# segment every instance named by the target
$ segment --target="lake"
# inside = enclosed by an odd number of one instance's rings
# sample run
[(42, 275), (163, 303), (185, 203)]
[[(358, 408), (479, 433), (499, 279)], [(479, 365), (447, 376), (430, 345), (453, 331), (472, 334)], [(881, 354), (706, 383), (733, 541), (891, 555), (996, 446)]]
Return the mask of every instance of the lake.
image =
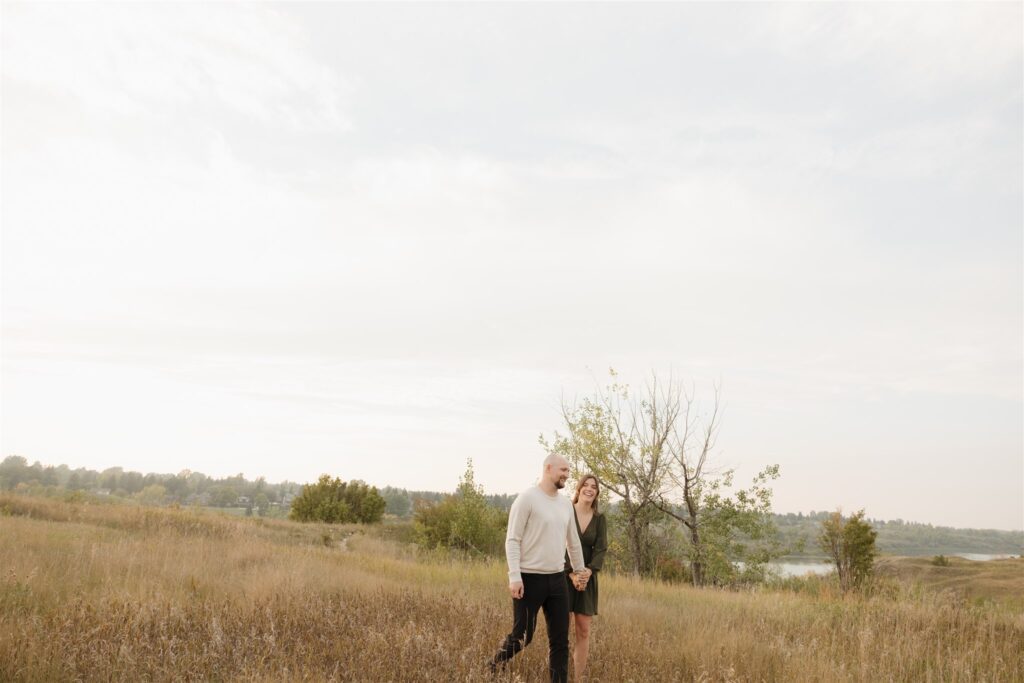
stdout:
[(834, 571), (834, 566), (824, 562), (773, 562), (768, 565), (772, 569), (782, 577), (803, 576), (809, 573), (819, 575), (823, 575), (828, 574)]
[[(803, 576), (809, 573), (817, 575), (825, 575), (834, 571), (834, 566), (823, 561), (790, 561), (788, 562), (772, 562), (768, 565), (782, 577)], [(975, 561), (986, 561), (1019, 557), (1019, 555), (999, 554), (964, 553), (950, 553), (949, 556)]]

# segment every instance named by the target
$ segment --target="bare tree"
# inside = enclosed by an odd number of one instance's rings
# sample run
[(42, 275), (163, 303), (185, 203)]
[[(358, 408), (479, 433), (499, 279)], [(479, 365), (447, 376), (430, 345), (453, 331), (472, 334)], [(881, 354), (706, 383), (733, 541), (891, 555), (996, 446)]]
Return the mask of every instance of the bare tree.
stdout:
[(597, 474), (605, 488), (619, 498), (634, 574), (651, 575), (655, 562), (651, 529), (665, 514), (679, 522), (689, 543), (687, 548), (694, 585), (739, 579), (736, 560), (743, 560), (745, 577), (752, 578), (764, 570), (764, 564), (779, 553), (770, 517), (772, 492), (767, 483), (778, 476), (778, 466), (772, 465), (759, 472), (749, 489), (732, 491), (734, 471), (710, 467), (721, 418), (720, 388), (715, 386), (712, 408), (706, 416), (699, 413), (692, 388), (689, 392), (671, 376), (664, 383), (653, 373), (640, 395), (635, 397), (611, 370), (612, 385), (596, 391), (594, 396), (570, 404), (563, 400), (563, 419), (569, 434), (556, 434), (549, 450), (563, 454), (578, 472), (583, 469)]
[(670, 457), (672, 465), (668, 472), (668, 478), (681, 498), (682, 506), (670, 504), (669, 491), (663, 491), (658, 503), (659, 508), (683, 524), (690, 538), (692, 576), (695, 585), (703, 585), (706, 554), (701, 535), (701, 494), (706, 482), (707, 473), (705, 469), (709, 455), (715, 446), (719, 426), (720, 404), (720, 388), (716, 385), (714, 391), (714, 403), (710, 416), (701, 427), (695, 408), (693, 392), (682, 392), (681, 401), (683, 419), (673, 429)]
[(668, 462), (666, 487), (661, 491), (656, 503), (659, 509), (682, 524), (688, 539), (693, 585), (704, 585), (709, 579), (730, 581), (736, 578), (736, 560), (743, 559), (748, 577), (761, 572), (766, 561), (779, 554), (775, 537), (775, 530), (770, 518), (772, 492), (767, 482), (778, 477), (778, 465), (768, 466), (755, 477), (750, 488), (727, 494), (733, 485), (734, 470), (713, 468), (708, 462), (715, 448), (722, 414), (719, 385), (715, 385), (711, 410), (702, 416), (697, 407), (694, 391), (680, 390), (675, 398), (681, 414), (667, 443)]

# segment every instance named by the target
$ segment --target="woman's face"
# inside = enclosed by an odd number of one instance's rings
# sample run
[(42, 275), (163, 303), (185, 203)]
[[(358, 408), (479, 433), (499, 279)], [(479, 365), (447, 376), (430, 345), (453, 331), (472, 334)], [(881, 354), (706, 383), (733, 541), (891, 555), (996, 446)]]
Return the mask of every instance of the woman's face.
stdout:
[(581, 487), (580, 492), (580, 498), (585, 501), (590, 502), (594, 501), (598, 494), (598, 489), (597, 482), (592, 478), (588, 478)]

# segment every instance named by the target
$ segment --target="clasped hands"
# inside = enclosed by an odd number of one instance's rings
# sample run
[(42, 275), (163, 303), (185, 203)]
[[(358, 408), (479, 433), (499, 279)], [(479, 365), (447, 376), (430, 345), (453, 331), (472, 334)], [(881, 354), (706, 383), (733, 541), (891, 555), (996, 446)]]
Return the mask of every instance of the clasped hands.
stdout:
[(588, 568), (574, 572), (570, 575), (574, 586), (577, 591), (584, 591), (586, 588), (593, 571)]

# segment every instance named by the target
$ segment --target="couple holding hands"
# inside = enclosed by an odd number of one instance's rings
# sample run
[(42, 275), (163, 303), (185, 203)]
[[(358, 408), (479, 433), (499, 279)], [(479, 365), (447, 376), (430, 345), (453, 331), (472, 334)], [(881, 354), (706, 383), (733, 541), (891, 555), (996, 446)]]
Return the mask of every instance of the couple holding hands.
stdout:
[(570, 472), (569, 463), (561, 456), (551, 455), (545, 459), (541, 481), (520, 494), (511, 507), (506, 538), (506, 554), (509, 570), (509, 590), (513, 600), (514, 627), (488, 665), (494, 674), (532, 640), (539, 611), (544, 612), (549, 642), (549, 669), (552, 683), (565, 683), (568, 679), (568, 632), (571, 617), (575, 637), (573, 656), (576, 681), (581, 679), (585, 670), (589, 649), (591, 623), (598, 606), (598, 576), (607, 548), (607, 524), (604, 516), (598, 512), (599, 483), (596, 476), (588, 474), (580, 478), (571, 502), (558, 492), (564, 488)]

